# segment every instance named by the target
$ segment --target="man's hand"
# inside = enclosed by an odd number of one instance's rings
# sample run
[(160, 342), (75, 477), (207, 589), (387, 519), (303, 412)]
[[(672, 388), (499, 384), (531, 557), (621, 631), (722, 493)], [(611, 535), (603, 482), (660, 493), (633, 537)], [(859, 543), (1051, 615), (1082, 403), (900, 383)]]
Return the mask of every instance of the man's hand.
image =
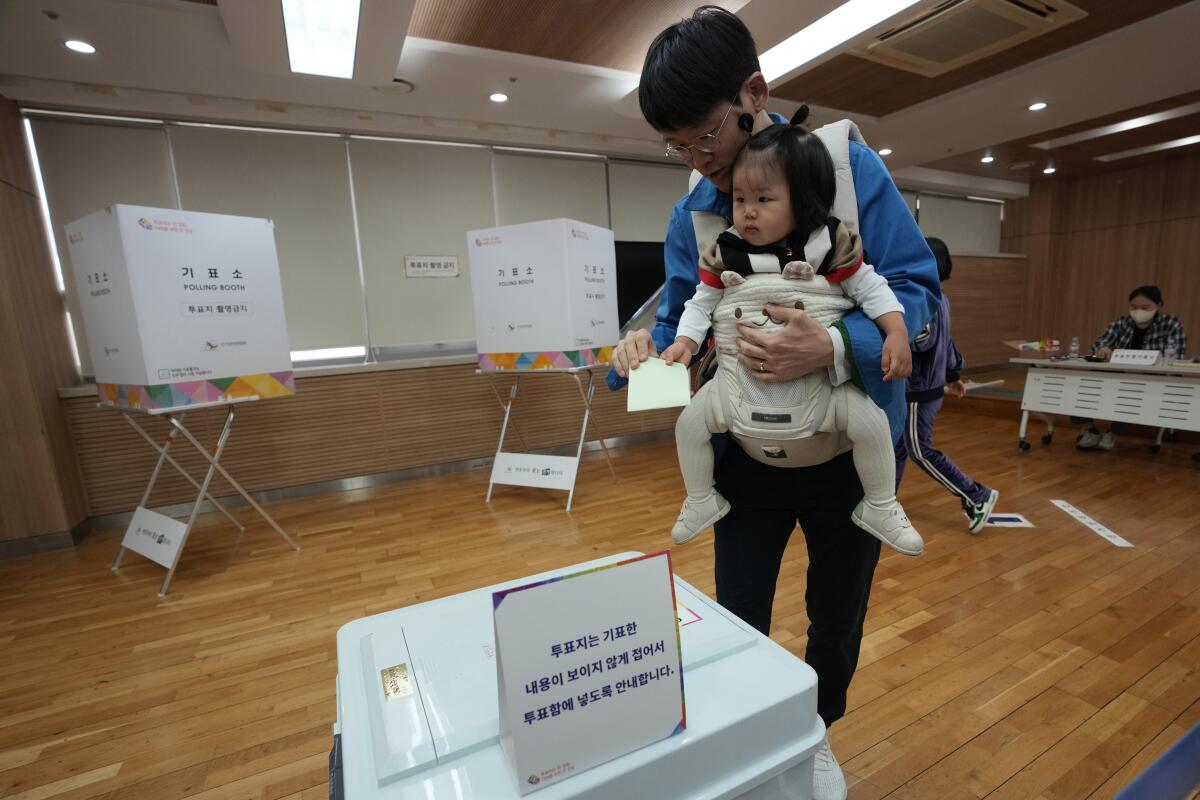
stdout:
[(1106, 346), (1103, 346), (1096, 351), (1096, 355), (1106, 361), (1110, 359), (1114, 350)]
[(794, 380), (833, 363), (833, 347), (828, 331), (801, 310), (769, 304), (763, 312), (784, 326), (769, 333), (747, 325), (738, 325), (738, 361), (757, 378), (766, 382), (780, 382)]
[(623, 378), (628, 377), (629, 370), (636, 368), (650, 357), (657, 354), (656, 346), (648, 330), (640, 329), (628, 332), (614, 349), (612, 356), (612, 363), (619, 376)]
[(960, 398), (964, 397), (966, 393), (966, 388), (964, 383), (961, 379), (956, 381), (950, 382), (945, 385), (945, 391), (955, 397)]

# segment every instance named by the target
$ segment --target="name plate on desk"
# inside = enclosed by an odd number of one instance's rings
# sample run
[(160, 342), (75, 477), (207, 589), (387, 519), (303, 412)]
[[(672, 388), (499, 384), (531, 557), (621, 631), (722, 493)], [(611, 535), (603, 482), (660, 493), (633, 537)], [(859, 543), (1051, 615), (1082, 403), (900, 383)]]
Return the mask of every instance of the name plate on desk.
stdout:
[(1158, 350), (1144, 350), (1118, 349), (1113, 351), (1108, 363), (1113, 365), (1136, 366), (1153, 366), (1157, 364), (1160, 354)]
[(674, 584), (668, 551), (494, 593), (493, 598), (501, 741), (523, 795), (678, 733), (685, 729), (682, 664)]

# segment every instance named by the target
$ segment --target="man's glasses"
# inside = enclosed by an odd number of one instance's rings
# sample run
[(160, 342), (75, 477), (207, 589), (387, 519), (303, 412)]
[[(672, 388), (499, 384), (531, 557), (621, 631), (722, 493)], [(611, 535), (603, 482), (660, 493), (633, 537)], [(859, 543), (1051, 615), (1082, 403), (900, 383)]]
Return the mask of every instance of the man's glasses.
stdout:
[(668, 145), (665, 152), (666, 156), (671, 159), (685, 162), (689, 162), (693, 159), (692, 149), (705, 154), (711, 154), (717, 151), (720, 143), (719, 135), (733, 107), (737, 102), (736, 100), (730, 104), (721, 122), (712, 132), (700, 136), (687, 145)]

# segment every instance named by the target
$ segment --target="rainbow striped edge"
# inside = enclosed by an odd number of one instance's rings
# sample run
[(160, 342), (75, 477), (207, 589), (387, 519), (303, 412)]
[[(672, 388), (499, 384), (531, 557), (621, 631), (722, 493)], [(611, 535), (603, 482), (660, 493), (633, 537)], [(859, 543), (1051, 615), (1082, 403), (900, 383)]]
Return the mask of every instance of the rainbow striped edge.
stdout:
[(478, 353), (477, 358), (478, 369), (485, 372), (515, 370), (566, 369), (580, 367), (602, 365), (611, 363), (613, 346), (606, 346), (579, 350), (515, 352), (507, 353)]
[(142, 385), (134, 384), (97, 383), (97, 388), (100, 400), (104, 404), (127, 408), (148, 409), (174, 408), (254, 397), (264, 399), (291, 396), (295, 394), (294, 373), (286, 371), (171, 383)]

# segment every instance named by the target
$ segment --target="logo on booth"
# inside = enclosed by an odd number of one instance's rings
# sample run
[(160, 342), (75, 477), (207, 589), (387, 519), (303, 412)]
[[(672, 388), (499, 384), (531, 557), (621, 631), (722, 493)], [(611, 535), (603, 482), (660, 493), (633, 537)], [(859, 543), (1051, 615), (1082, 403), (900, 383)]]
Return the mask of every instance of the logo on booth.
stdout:
[(572, 227), (571, 232), (572, 237), (585, 240), (589, 240), (588, 232), (573, 228)]
[(143, 217), (138, 220), (138, 225), (146, 230), (153, 230), (153, 225), (149, 219)]
[(532, 785), (538, 785), (542, 780), (536, 775), (530, 775), (528, 779), (528, 783)]
[(481, 247), (501, 244), (502, 242), (499, 236), (487, 236), (485, 237), (479, 237), (475, 238), (474, 242), (477, 247)]

